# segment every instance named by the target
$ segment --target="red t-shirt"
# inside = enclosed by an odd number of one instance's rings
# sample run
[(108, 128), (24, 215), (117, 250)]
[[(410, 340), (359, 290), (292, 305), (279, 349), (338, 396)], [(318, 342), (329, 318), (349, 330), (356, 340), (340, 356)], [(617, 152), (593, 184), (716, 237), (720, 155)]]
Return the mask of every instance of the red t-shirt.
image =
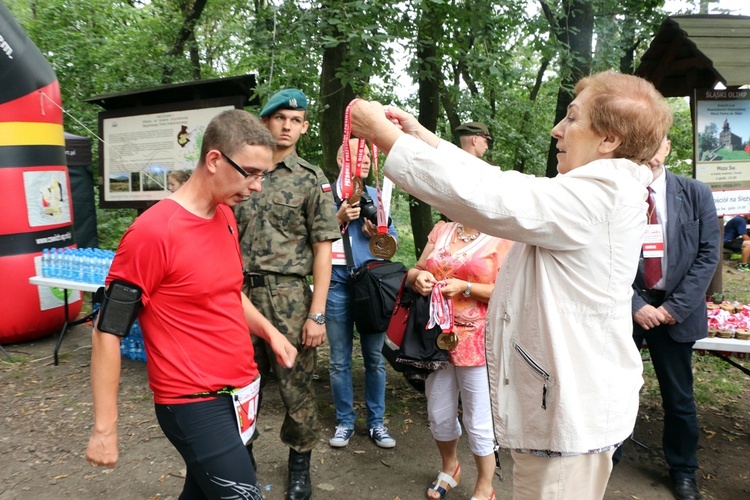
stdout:
[(258, 373), (251, 340), (241, 303), (242, 263), (237, 237), (236, 219), (228, 207), (220, 205), (212, 219), (204, 219), (189, 212), (172, 200), (167, 199), (158, 203), (139, 216), (122, 237), (107, 280), (119, 279), (135, 284), (143, 290), (143, 306), (139, 315), (148, 362), (147, 367), (151, 389), (157, 404), (200, 401), (183, 396), (208, 391), (214, 391), (227, 386), (242, 387), (252, 382)]

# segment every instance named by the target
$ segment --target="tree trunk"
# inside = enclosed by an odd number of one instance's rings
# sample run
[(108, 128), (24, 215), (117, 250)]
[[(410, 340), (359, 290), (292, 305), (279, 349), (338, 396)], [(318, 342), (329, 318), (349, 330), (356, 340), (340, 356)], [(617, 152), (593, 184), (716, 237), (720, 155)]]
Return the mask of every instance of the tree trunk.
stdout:
[(342, 42), (335, 46), (324, 49), (321, 71), (320, 84), (320, 101), (321, 105), (320, 122), (320, 137), (322, 148), (322, 163), (321, 167), (330, 181), (335, 181), (339, 174), (339, 170), (336, 160), (337, 149), (342, 145), (344, 112), (348, 104), (355, 96), (351, 86), (343, 84), (336, 74), (342, 64), (349, 55), (348, 46)]
[(182, 0), (178, 2), (183, 18), (183, 24), (171, 49), (168, 54), (163, 72), (162, 81), (165, 84), (171, 83), (174, 70), (170, 60), (173, 58), (184, 57), (185, 48), (188, 43), (191, 45), (189, 53), (191, 64), (191, 73), (196, 79), (200, 79), (200, 63), (195, 56), (199, 53), (195, 44), (195, 27), (206, 5), (207, 0)]
[[(545, 3), (541, 4), (551, 23), (552, 29), (559, 41), (567, 47), (569, 52), (564, 59), (568, 62), (561, 69), (562, 78), (558, 94), (555, 119), (555, 125), (567, 115), (567, 107), (573, 100), (572, 90), (576, 82), (590, 73), (592, 54), (593, 24), (594, 20), (592, 4), (590, 0), (574, 0), (565, 4), (563, 16), (554, 16), (546, 7)], [(554, 177), (557, 173), (556, 147), (557, 139), (551, 138), (546, 173), (546, 177)]]
[[(418, 118), (421, 124), (431, 131), (436, 130), (440, 109), (440, 71), (437, 47), (434, 41), (440, 39), (441, 24), (432, 11), (430, 4), (426, 2), (423, 6), (422, 14), (419, 24), (416, 56), (419, 67), (418, 91), (419, 105), (419, 114)], [(420, 257), (426, 245), (428, 236), (433, 226), (431, 206), (410, 195), (409, 200), (411, 221), (414, 238), (416, 258)]]

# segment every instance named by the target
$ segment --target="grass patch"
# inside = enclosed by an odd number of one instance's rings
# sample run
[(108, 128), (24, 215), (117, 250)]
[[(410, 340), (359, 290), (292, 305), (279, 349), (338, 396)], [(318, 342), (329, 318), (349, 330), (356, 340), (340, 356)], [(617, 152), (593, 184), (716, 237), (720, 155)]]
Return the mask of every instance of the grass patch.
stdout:
[[(735, 410), (737, 406), (737, 400), (747, 385), (747, 376), (743, 373), (717, 357), (709, 355), (694, 354), (693, 359), (694, 387), (694, 393), (697, 405), (714, 407), (729, 411)], [(644, 385), (641, 391), (641, 403), (646, 406), (661, 406), (661, 399), (658, 382), (654, 371), (653, 364), (648, 360), (644, 360)]]

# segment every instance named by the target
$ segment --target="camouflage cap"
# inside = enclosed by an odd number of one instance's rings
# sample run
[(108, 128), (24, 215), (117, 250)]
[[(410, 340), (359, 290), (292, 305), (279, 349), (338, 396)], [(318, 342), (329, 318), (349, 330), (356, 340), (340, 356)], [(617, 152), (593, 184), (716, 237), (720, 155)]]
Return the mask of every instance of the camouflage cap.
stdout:
[(265, 117), (269, 116), (280, 109), (303, 110), (307, 110), (307, 99), (304, 93), (298, 89), (294, 88), (290, 88), (279, 91), (270, 98), (260, 113), (260, 117)]
[(453, 132), (459, 136), (475, 135), (482, 136), (488, 139), (488, 140), (492, 140), (488, 127), (484, 123), (474, 121), (465, 123), (457, 127)]

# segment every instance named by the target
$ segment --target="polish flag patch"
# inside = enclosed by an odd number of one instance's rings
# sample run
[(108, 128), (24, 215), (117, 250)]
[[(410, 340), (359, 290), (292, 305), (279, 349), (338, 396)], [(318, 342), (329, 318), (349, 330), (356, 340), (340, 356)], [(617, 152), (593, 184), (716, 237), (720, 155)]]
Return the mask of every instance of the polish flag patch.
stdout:
[(330, 183), (325, 183), (321, 185), (322, 192), (331, 192), (332, 188)]

